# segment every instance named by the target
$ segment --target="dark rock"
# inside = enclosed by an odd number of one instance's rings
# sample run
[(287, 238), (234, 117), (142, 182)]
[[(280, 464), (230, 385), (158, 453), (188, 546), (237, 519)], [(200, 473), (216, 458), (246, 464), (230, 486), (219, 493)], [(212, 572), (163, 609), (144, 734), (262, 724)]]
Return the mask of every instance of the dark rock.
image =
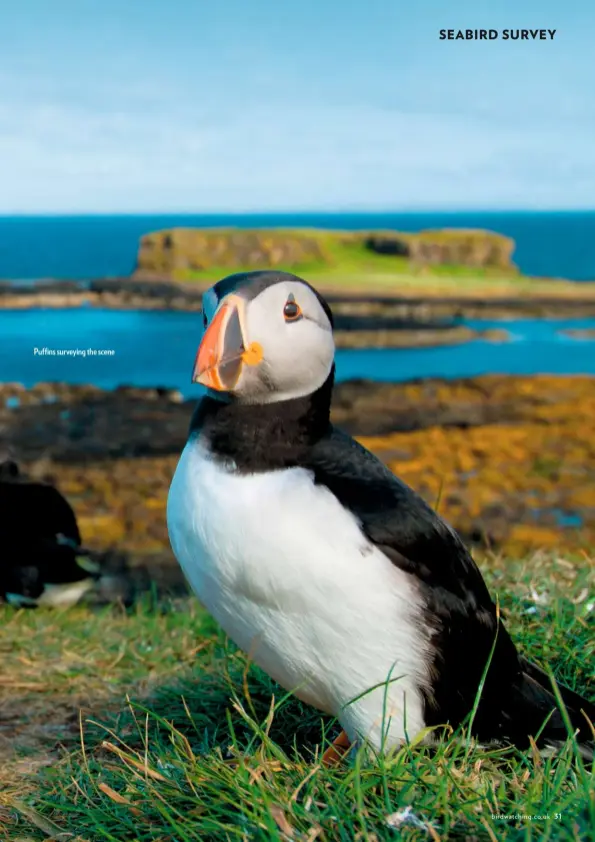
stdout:
[(595, 340), (595, 329), (589, 328), (583, 329), (572, 329), (564, 330), (560, 331), (561, 334), (577, 340), (583, 341), (588, 340)]
[(370, 250), (379, 254), (394, 256), (399, 256), (406, 257), (410, 256), (411, 252), (409, 244), (401, 238), (397, 236), (383, 235), (374, 235), (367, 237), (364, 241), (365, 247)]

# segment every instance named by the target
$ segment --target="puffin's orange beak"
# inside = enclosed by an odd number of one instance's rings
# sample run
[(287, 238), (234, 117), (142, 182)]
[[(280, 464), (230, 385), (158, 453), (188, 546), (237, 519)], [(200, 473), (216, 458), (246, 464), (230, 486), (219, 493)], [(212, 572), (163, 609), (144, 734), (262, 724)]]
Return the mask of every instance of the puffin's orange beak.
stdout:
[(200, 344), (192, 373), (192, 381), (218, 391), (231, 391), (239, 379), (243, 363), (255, 365), (262, 361), (263, 355), (261, 346), (257, 343), (252, 343), (248, 348), (245, 342), (242, 327), (242, 318), (245, 306), (244, 300), (237, 295), (231, 295), (226, 298), (217, 311)]

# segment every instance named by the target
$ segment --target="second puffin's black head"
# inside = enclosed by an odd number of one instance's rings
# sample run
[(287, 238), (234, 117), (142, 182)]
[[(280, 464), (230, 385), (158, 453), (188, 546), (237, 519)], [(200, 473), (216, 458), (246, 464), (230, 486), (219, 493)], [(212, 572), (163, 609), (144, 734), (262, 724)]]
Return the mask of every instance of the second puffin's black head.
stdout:
[(333, 322), (331, 310), (320, 294), (301, 278), (290, 273), (274, 271), (258, 271), (231, 275), (221, 280), (203, 295), (203, 312), (205, 332), (196, 357), (192, 380), (243, 403), (262, 404), (291, 399), (313, 393), (327, 381), (333, 369), (335, 347), (332, 334)]
[(0, 481), (7, 481), (16, 479), (20, 476), (20, 472), (18, 464), (15, 460), (8, 456), (4, 458), (0, 457)]

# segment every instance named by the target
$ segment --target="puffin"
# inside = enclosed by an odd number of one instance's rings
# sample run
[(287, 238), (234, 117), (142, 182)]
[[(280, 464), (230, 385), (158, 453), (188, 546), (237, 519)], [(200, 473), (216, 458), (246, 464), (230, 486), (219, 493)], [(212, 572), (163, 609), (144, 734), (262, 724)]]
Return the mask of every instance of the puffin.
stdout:
[(203, 295), (203, 329), (190, 380), (205, 387), (190, 422), (188, 437), (173, 477), (167, 498), (167, 523), (171, 547), (194, 594), (238, 647), (287, 691), (337, 720), (343, 730), (322, 756), (325, 764), (337, 763), (351, 747), (365, 743), (378, 753), (417, 739), (432, 745), (444, 730), (466, 728), (480, 745), (509, 745), (528, 750), (534, 737), (542, 750), (554, 751), (568, 739), (566, 712), (584, 755), (592, 757), (595, 705), (568, 688), (557, 685), (566, 711), (560, 710), (549, 675), (518, 652), (477, 565), (457, 532), (377, 457), (331, 423), (330, 412), (335, 371), (332, 309), (309, 282), (291, 273), (271, 270), (235, 273), (219, 281)]
[(101, 566), (92, 553), (81, 545), (81, 538), (75, 515), (69, 503), (55, 487), (49, 484), (31, 480), (23, 475), (17, 462), (11, 458), (5, 458), (0, 465), (0, 600), (19, 608), (32, 608), (40, 606), (63, 607), (75, 604), (100, 581), (102, 573)]

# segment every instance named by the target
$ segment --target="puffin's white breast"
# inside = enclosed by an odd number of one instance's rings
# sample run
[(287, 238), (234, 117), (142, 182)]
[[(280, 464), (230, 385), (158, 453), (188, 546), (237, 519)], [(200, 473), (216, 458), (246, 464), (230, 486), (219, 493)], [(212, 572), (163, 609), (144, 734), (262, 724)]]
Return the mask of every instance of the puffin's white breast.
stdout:
[[(406, 731), (411, 737), (425, 726), (419, 688), (428, 682), (428, 639), (420, 628), (421, 600), (408, 575), (394, 567), (386, 557), (367, 541), (353, 515), (324, 487), (314, 485), (311, 472), (298, 468), (242, 476), (218, 464), (201, 444), (192, 439), (185, 447), (171, 485), (167, 508), (168, 529), (173, 550), (197, 596), (234, 642), (285, 688), (321, 709), (336, 715), (352, 738), (361, 732), (379, 744), (385, 692), (390, 723), (390, 743), (403, 739), (403, 706), (406, 693)], [(393, 680), (350, 705), (354, 698), (389, 679)]]

